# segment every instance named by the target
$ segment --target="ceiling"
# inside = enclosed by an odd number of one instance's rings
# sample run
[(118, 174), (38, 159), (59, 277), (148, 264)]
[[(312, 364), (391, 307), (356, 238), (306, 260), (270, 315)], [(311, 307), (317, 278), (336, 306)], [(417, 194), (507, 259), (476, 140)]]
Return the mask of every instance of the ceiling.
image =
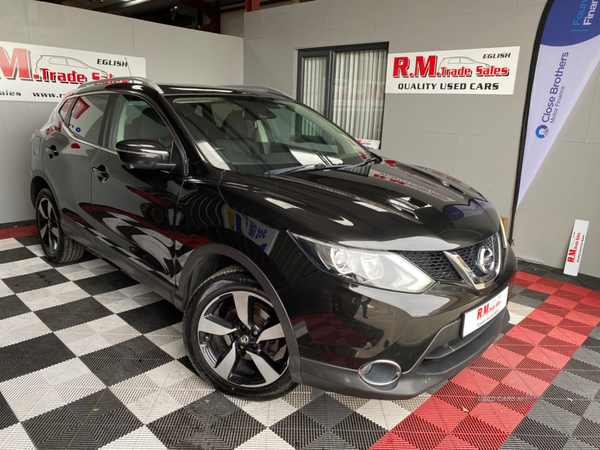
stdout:
[[(199, 29), (216, 32), (220, 31), (218, 14), (234, 10), (244, 9), (245, 0), (36, 0), (38, 1), (91, 10), (176, 26)], [(284, 0), (262, 1), (267, 4), (277, 3)]]

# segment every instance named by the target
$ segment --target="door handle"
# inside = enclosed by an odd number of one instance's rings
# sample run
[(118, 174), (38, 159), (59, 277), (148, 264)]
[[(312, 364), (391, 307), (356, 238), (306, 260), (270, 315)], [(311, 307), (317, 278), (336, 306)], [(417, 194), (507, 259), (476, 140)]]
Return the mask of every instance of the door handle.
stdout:
[(98, 177), (99, 181), (104, 182), (108, 180), (109, 176), (109, 175), (108, 171), (104, 165), (101, 165), (97, 167), (92, 167), (92, 172)]
[(45, 151), (49, 154), (50, 159), (53, 159), (59, 156), (60, 155), (55, 145), (50, 145), (52, 146), (46, 147)]

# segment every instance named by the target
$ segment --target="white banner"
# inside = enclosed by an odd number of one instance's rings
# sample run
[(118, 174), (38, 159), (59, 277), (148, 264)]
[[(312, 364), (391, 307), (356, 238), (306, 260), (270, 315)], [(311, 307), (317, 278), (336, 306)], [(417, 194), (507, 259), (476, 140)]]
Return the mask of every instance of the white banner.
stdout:
[(146, 77), (145, 58), (126, 56), (34, 45), (5, 42), (0, 41), (0, 101), (16, 101), (57, 102), (67, 93), (71, 91), (84, 82), (126, 76), (139, 76)]
[(579, 220), (575, 220), (570, 242), (565, 262), (564, 273), (568, 275), (574, 276), (578, 275), (582, 255), (588, 228), (589, 225), (589, 221)]
[(388, 54), (386, 89), (386, 94), (411, 93), (452, 94), (468, 94), (513, 95), (520, 47), (501, 47), (495, 48)]
[(556, 0), (552, 6), (545, 25), (539, 50), (531, 96), (517, 205), (519, 205), (537, 172), (600, 60), (600, 20), (594, 18), (599, 0)]

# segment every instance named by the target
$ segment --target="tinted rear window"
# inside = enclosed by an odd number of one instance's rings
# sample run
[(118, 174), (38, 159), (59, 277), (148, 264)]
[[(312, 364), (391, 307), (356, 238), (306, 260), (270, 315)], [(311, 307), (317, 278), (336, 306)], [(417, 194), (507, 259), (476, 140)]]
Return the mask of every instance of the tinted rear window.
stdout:
[(72, 109), (69, 124), (69, 128), (76, 137), (86, 142), (96, 145), (100, 145), (100, 133), (103, 119), (109, 99), (110, 94), (100, 94), (98, 95), (93, 95), (78, 97), (75, 102)]

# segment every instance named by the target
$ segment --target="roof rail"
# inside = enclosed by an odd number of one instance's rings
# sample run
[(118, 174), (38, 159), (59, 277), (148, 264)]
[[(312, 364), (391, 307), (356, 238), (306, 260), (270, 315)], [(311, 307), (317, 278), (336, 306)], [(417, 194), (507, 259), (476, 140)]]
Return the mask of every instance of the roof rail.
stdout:
[(293, 100), (293, 97), (279, 90), (269, 87), (265, 86), (251, 85), (228, 85), (226, 86), (221, 86), (221, 87), (237, 89), (238, 90), (253, 90), (280, 95)]
[(138, 83), (152, 88), (162, 94), (163, 90), (154, 82), (146, 78), (142, 77), (118, 77), (114, 78), (96, 80), (92, 81), (81, 84), (77, 89), (90, 86), (110, 83), (119, 82), (123, 82)]

